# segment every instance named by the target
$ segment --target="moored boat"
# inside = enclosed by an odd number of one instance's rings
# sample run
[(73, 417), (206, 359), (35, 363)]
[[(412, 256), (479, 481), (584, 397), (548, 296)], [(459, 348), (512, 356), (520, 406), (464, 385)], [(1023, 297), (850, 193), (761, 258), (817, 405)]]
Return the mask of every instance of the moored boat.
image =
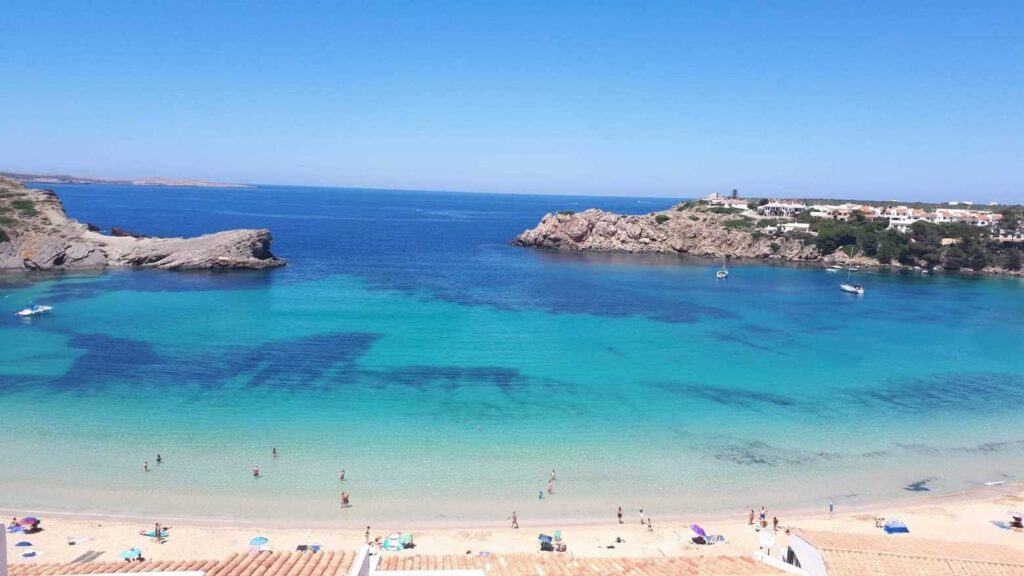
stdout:
[(844, 282), (839, 285), (842, 291), (859, 295), (864, 295), (864, 288), (860, 284)]
[(727, 258), (723, 257), (723, 264), (721, 269), (716, 272), (716, 279), (727, 279), (729, 275), (727, 268), (726, 259)]
[(27, 317), (46, 313), (51, 311), (54, 307), (34, 304), (30, 304), (22, 309), (15, 312), (14, 314), (20, 316)]

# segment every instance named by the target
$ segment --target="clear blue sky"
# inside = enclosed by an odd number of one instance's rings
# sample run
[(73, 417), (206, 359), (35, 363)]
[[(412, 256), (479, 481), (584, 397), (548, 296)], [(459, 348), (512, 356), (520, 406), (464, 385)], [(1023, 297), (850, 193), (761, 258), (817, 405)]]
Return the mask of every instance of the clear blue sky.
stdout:
[(1024, 1), (746, 2), (498, 2), (486, 1), (239, 2), (135, 1), (5, 2), (0, 40), (0, 169), (108, 176), (170, 176), (244, 182), (513, 192), (688, 196), (737, 188), (746, 195), (833, 196), (914, 199), (1024, 200)]

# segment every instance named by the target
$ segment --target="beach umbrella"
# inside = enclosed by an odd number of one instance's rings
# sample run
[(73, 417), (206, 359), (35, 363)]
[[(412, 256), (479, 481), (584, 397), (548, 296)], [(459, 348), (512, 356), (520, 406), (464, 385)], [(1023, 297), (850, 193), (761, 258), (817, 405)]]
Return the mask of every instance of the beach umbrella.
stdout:
[(268, 543), (269, 539), (263, 536), (256, 536), (250, 540), (249, 545), (252, 546), (262, 546)]
[(132, 560), (137, 558), (141, 556), (142, 552), (139, 548), (130, 548), (119, 553), (121, 558), (127, 560)]
[(26, 517), (19, 520), (18, 524), (22, 526), (32, 526), (36, 525), (40, 523), (39, 519), (35, 517)]
[(705, 537), (707, 536), (705, 530), (701, 527), (699, 525), (693, 524), (690, 528), (694, 533), (700, 536)]
[(28, 547), (32, 546), (31, 542), (25, 541), (20, 541), (15, 544), (16, 547)]

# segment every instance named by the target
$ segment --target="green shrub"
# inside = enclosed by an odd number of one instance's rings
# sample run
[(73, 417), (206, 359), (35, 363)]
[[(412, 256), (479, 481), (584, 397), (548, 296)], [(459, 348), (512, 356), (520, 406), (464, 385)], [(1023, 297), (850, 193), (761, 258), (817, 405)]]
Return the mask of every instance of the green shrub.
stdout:
[(20, 199), (22, 200), (15, 200), (11, 202), (11, 206), (19, 211), (23, 214), (27, 216), (33, 216), (37, 214), (37, 212), (32, 201), (28, 200)]
[(743, 210), (736, 208), (731, 208), (716, 206), (709, 209), (710, 212), (718, 214), (737, 214), (743, 212)]
[(1020, 251), (1016, 247), (1008, 250), (1004, 258), (1003, 266), (1009, 270), (1019, 270), (1022, 266), (1022, 259)]
[(670, 216), (669, 216), (665, 214), (659, 214), (655, 216), (655, 220), (659, 225), (662, 224), (667, 221), (670, 220)]
[(700, 221), (700, 217), (696, 215), (692, 215), (692, 214), (687, 217), (690, 219), (690, 220), (696, 222), (696, 221)]
[(723, 222), (723, 227), (730, 229), (743, 230), (751, 228), (751, 222), (746, 219), (731, 219)]
[(9, 240), (9, 238), (7, 234), (4, 230), (0, 229), (0, 243), (5, 242)]
[(570, 216), (575, 214), (575, 211), (569, 210), (564, 210), (562, 211), (558, 211), (559, 216), (560, 215), (565, 215)]

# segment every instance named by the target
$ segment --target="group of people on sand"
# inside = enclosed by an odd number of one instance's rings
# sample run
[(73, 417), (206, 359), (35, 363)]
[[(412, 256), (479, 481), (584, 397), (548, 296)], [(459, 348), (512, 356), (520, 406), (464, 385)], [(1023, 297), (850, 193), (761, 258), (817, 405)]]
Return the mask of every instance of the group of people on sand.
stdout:
[[(767, 521), (767, 511), (766, 507), (762, 505), (757, 515), (758, 520), (757, 525), (760, 528), (766, 528), (768, 524)], [(755, 511), (751, 509), (748, 516), (748, 525), (755, 525)], [(777, 532), (778, 529), (779, 521), (776, 515), (772, 517), (772, 529)]]
[(142, 530), (139, 531), (139, 535), (146, 536), (150, 536), (153, 542), (160, 543), (164, 543), (166, 539), (165, 535), (169, 535), (170, 526), (162, 526), (161, 523), (157, 522), (153, 531), (149, 532)]

